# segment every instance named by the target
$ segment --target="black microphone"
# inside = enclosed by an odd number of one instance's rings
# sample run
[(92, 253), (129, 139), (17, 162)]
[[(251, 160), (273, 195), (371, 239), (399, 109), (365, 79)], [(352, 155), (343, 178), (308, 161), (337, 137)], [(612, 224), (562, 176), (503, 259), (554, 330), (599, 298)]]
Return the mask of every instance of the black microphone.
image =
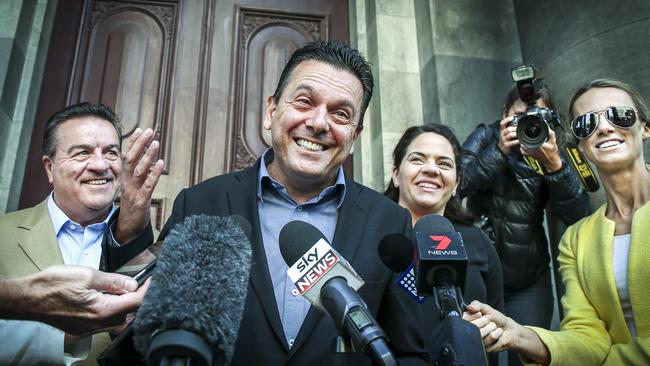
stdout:
[(310, 303), (328, 314), (333, 320), (339, 332), (350, 337), (356, 347), (373, 357), (376, 362), (383, 365), (398, 365), (387, 343), (387, 337), (367, 308), (367, 306), (356, 291), (364, 282), (345, 259), (333, 249), (323, 234), (311, 224), (301, 221), (291, 221), (283, 227), (279, 236), (280, 251), (289, 268), (287, 274), (299, 291)]
[(378, 246), (378, 253), (381, 260), (385, 266), (395, 273), (399, 273), (406, 270), (415, 258), (415, 249), (411, 240), (402, 234), (398, 233), (391, 233), (382, 238)]
[(428, 215), (419, 219), (414, 228), (416, 237), (415, 250), (416, 281), (419, 294), (433, 295), (440, 310), (440, 315), (441, 322), (431, 336), (427, 348), (432, 358), (437, 365), (487, 365), (487, 360), (478, 328), (461, 318), (463, 301), (462, 292), (464, 285), (468, 262), (468, 258), (460, 233), (456, 232), (451, 222), (442, 216), (436, 215)]
[(243, 313), (251, 262), (251, 244), (238, 219), (200, 215), (188, 217), (173, 228), (165, 239), (149, 289), (133, 323), (134, 345), (139, 352), (146, 355), (148, 366), (178, 362), (189, 362), (193, 365), (229, 364), (234, 352), (234, 347)]
[(420, 296), (434, 296), (441, 311), (440, 315), (441, 319), (447, 316), (462, 316), (461, 304), (463, 304), (462, 291), (464, 287), (468, 262), (468, 258), (461, 235), (456, 231), (450, 221), (440, 215), (426, 215), (418, 220), (414, 228), (416, 239), (416, 256), (415, 267), (417, 291)]

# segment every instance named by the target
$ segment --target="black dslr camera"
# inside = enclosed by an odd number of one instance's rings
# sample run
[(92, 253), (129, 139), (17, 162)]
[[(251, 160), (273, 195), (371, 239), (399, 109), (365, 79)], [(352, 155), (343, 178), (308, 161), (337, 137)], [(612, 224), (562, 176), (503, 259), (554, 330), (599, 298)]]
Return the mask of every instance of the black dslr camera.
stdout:
[(517, 126), (516, 135), (522, 146), (532, 149), (538, 148), (548, 140), (550, 127), (555, 127), (560, 125), (560, 117), (555, 111), (549, 108), (542, 108), (537, 106), (536, 102), (539, 98), (543, 83), (542, 79), (535, 78), (535, 71), (533, 65), (522, 65), (511, 70), (512, 78), (516, 83), (519, 96), (522, 101), (527, 104), (527, 108), (526, 112), (518, 114), (514, 117), (512, 124)]

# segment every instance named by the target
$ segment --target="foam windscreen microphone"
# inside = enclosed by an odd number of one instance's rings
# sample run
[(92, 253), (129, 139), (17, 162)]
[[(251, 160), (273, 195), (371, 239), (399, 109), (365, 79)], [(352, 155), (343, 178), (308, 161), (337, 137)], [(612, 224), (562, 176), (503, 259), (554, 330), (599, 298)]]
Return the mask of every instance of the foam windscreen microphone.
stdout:
[(302, 295), (313, 305), (329, 315), (333, 320), (340, 334), (348, 336), (356, 347), (371, 356), (380, 365), (397, 365), (396, 361), (387, 344), (387, 337), (370, 312), (356, 290), (363, 285), (363, 281), (350, 265), (328, 242), (322, 232), (312, 225), (302, 221), (293, 221), (286, 224), (280, 231), (279, 240), (281, 254), (289, 267), (287, 274)]
[[(138, 286), (141, 286), (148, 278), (152, 276), (156, 267), (157, 263), (157, 259), (155, 259), (145, 267), (142, 271), (136, 274), (133, 278), (138, 282)], [(246, 237), (250, 239), (252, 231), (250, 223), (241, 215), (234, 214), (227, 217), (240, 227), (246, 236)]]
[(251, 263), (251, 244), (240, 222), (245, 220), (202, 215), (188, 217), (172, 229), (165, 239), (150, 287), (133, 323), (134, 345), (139, 352), (146, 355), (148, 365), (157, 365), (162, 362), (189, 361), (194, 365), (228, 364), (234, 352), (234, 347), (243, 313)]

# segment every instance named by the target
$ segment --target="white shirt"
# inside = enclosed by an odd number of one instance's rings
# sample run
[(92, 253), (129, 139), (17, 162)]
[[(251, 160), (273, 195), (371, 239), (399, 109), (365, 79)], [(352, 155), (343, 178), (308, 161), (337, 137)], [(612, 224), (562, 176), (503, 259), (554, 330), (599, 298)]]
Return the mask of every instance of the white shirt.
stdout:
[(627, 282), (628, 262), (631, 237), (630, 233), (625, 235), (614, 236), (613, 243), (613, 269), (614, 277), (619, 297), (620, 304), (629, 330), (633, 339), (637, 335), (632, 306), (630, 300)]
[(117, 209), (113, 206), (107, 216), (102, 222), (89, 225), (84, 227), (68, 218), (66, 214), (58, 207), (54, 201), (52, 194), (49, 195), (47, 205), (64, 263), (67, 265), (74, 265), (87, 266), (98, 270), (102, 252), (102, 243), (103, 235), (108, 225), (108, 221), (115, 211)]

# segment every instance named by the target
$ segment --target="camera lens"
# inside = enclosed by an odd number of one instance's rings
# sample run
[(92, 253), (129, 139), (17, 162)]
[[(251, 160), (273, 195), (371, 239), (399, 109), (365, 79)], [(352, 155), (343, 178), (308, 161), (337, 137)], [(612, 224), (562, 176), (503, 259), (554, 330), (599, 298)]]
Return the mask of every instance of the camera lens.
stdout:
[(533, 124), (529, 125), (524, 132), (527, 138), (537, 138), (542, 132), (541, 128), (537, 125)]
[(517, 127), (517, 136), (522, 146), (532, 149), (535, 149), (539, 147), (548, 140), (549, 133), (547, 124), (542, 117), (536, 114), (528, 114), (530, 115), (523, 116), (519, 119)]

